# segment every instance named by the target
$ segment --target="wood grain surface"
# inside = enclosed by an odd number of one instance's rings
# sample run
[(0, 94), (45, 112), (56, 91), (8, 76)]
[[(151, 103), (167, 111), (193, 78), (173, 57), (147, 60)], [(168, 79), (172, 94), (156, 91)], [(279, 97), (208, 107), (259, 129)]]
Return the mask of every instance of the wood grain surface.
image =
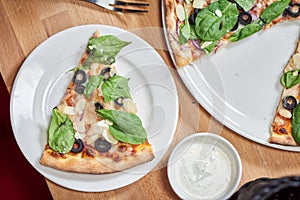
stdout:
[(164, 60), (168, 66), (176, 83), (178, 91), (180, 108), (177, 128), (174, 139), (168, 152), (164, 158), (154, 170), (138, 181), (126, 187), (111, 191), (99, 193), (89, 193), (71, 190), (60, 186), (46, 179), (47, 184), (54, 199), (179, 199), (173, 191), (168, 181), (167, 172), (167, 162), (170, 152), (178, 142), (188, 135), (197, 132), (213, 132), (219, 134), (231, 142), (235, 147), (239, 153), (242, 161), (243, 171), (240, 186), (246, 182), (261, 177), (279, 177), (291, 175), (300, 175), (300, 153), (278, 150), (264, 146), (251, 141), (235, 133), (224, 126), (209, 115), (196, 101), (188, 91), (178, 75), (171, 61), (169, 53), (166, 46), (162, 28), (161, 5), (161, 1), (157, 0), (150, 1), (150, 8), (149, 12), (141, 14), (127, 13), (118, 13), (103, 9), (95, 5), (78, 0), (0, 0), (0, 42), (1, 46), (0, 61), (0, 71), (2, 75), (9, 92), (11, 92), (12, 86), (17, 73), (20, 67), (30, 52), (42, 42), (52, 35), (58, 32), (71, 27), (88, 24), (99, 24), (110, 25), (122, 28), (132, 32), (136, 34), (153, 46)]

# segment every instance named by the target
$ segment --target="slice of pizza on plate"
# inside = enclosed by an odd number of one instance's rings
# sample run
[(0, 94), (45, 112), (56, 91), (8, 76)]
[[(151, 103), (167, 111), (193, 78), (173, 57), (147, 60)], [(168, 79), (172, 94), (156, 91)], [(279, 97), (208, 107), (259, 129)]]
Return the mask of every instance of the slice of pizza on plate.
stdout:
[(116, 66), (114, 66), (115, 58), (121, 49), (130, 44), (130, 42), (124, 41), (112, 35), (101, 35), (97, 30), (89, 40), (86, 50), (82, 56), (79, 64), (74, 70), (74, 75), (68, 86), (60, 104), (55, 107), (52, 112), (52, 116), (48, 131), (48, 142), (46, 145), (40, 161), (42, 165), (69, 172), (100, 174), (119, 172), (147, 162), (154, 158), (152, 146), (148, 141), (147, 134), (141, 120), (137, 114), (137, 106), (131, 96), (128, 84), (129, 79), (117, 74)]
[(300, 91), (300, 38), (294, 53), (289, 60), (285, 68), (280, 80), (284, 88), (283, 89), (278, 106), (275, 113), (274, 119), (271, 126), (271, 134), (268, 142), (285, 145), (294, 146), (300, 145)]
[(290, 20), (295, 20), (300, 18), (300, 0), (164, 0), (165, 6), (165, 24), (167, 31), (167, 36), (174, 59), (177, 67), (182, 67), (212, 52), (216, 52), (220, 47), (224, 47), (230, 43), (239, 41), (261, 30), (266, 29), (275, 24)]

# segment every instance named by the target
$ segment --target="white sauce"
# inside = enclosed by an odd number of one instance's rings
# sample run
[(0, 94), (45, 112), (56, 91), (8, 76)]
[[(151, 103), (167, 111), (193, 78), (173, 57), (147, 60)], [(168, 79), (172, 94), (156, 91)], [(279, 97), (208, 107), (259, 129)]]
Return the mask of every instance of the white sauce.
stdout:
[[(229, 159), (223, 151), (218, 147), (206, 144), (193, 143), (185, 153), (176, 161), (175, 172), (176, 178), (178, 183), (182, 189), (188, 194), (193, 197), (201, 199), (209, 199), (217, 196), (225, 191), (231, 180), (231, 170), (230, 163)], [(208, 154), (204, 156), (200, 153), (202, 148), (204, 148), (202, 152), (208, 152), (204, 149), (211, 150)]]

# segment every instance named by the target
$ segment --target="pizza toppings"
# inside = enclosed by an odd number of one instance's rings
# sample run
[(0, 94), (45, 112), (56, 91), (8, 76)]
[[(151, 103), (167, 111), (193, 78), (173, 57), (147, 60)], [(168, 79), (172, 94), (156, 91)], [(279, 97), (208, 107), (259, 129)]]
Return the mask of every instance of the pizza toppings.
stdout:
[[(245, 38), (261, 30), (266, 26), (272, 23), (276, 23), (275, 19), (284, 13), (290, 13), (295, 4), (289, 4), (291, 0), (284, 0), (263, 2), (252, 0), (239, 0), (231, 1), (223, 0), (207, 2), (203, 0), (195, 0), (193, 1), (178, 1), (174, 11), (177, 17), (176, 27), (180, 30), (175, 32), (178, 34), (178, 41), (181, 45), (188, 44), (190, 39), (191, 41), (198, 40), (200, 44), (199, 49), (209, 53), (217, 49), (227, 40), (234, 42)], [(201, 45), (204, 43), (208, 43), (211, 45)]]
[(251, 14), (250, 14), (247, 12), (241, 12), (238, 17), (238, 19), (239, 23), (243, 25), (247, 25), (251, 23), (252, 22), (252, 18)]
[(298, 3), (290, 3), (288, 7), (287, 9), (286, 7), (285, 14), (286, 14), (292, 17), (295, 17), (296, 18), (300, 16), (300, 3), (296, 4)]
[(101, 138), (98, 138), (95, 143), (95, 147), (98, 151), (102, 153), (105, 152), (109, 151), (111, 147), (111, 144), (110, 143), (106, 141)]
[(57, 108), (54, 108), (52, 112), (52, 118), (50, 124), (49, 131), (49, 139), (48, 143), (49, 143), (51, 149), (60, 153), (66, 153), (70, 152), (73, 146), (75, 140), (74, 135), (75, 131), (73, 127), (73, 124), (69, 117), (65, 114), (60, 113)]
[(283, 98), (283, 103), (282, 103), (284, 108), (288, 110), (291, 110), (295, 108), (297, 104), (297, 101), (295, 97), (291, 96), (287, 96)]
[(85, 71), (79, 69), (75, 71), (73, 79), (73, 82), (77, 85), (81, 84), (86, 82), (87, 78), (87, 76), (85, 72)]
[(71, 150), (71, 152), (75, 153), (79, 153), (82, 152), (82, 151), (84, 147), (84, 145), (81, 139), (75, 139), (75, 141)]

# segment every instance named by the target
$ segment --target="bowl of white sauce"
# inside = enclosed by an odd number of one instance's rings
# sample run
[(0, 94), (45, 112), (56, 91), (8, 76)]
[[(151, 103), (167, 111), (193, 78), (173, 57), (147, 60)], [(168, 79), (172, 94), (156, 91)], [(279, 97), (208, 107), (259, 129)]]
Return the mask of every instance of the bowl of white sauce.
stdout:
[(205, 132), (206, 133), (196, 133), (184, 138), (181, 142), (176, 145), (169, 158), (168, 165), (168, 176), (171, 186), (175, 192), (181, 199), (200, 200), (223, 200), (229, 198), (234, 193), (238, 186), (241, 178), (242, 170), (242, 164), (238, 153), (231, 143), (219, 135)]

